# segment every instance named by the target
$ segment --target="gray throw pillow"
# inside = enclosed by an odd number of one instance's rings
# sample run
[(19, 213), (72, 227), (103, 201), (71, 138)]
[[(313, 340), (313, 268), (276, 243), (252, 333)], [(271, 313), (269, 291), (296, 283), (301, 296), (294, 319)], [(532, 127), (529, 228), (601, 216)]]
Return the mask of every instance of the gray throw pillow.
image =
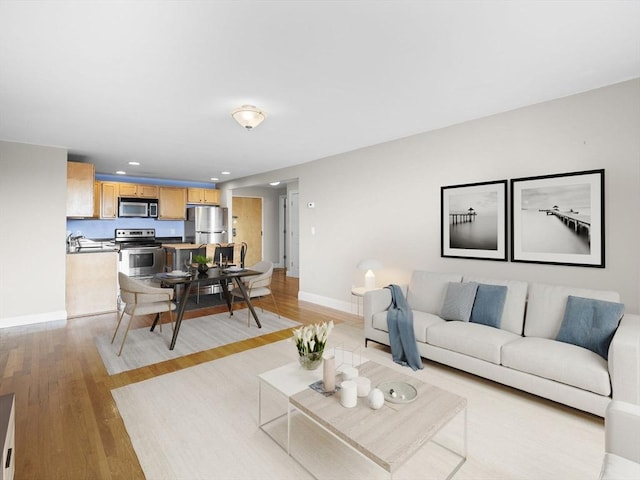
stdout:
[(564, 317), (556, 340), (576, 345), (590, 350), (608, 360), (609, 346), (624, 312), (624, 304), (574, 296), (568, 296)]
[(463, 283), (457, 282), (449, 282), (447, 288), (445, 298), (442, 306), (440, 315), (443, 319), (448, 320), (469, 321), (475, 298), (478, 285), (476, 282), (467, 282)]
[(507, 291), (507, 286), (484, 284), (480, 283), (477, 290), (475, 300), (471, 314), (470, 322), (482, 324), (497, 328), (500, 328), (501, 322)]

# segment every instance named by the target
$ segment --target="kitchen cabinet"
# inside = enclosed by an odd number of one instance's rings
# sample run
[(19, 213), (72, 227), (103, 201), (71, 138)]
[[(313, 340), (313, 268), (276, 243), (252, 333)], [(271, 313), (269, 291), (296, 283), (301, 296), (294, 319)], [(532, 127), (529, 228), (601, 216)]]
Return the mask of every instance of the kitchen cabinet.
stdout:
[(158, 220), (186, 220), (186, 211), (187, 195), (186, 188), (160, 186), (158, 199), (159, 207)]
[(127, 197), (150, 198), (157, 199), (159, 194), (159, 187), (156, 185), (139, 184), (127, 183), (118, 183), (118, 197)]
[(95, 182), (94, 195), (94, 218), (107, 219), (113, 219), (117, 218), (118, 208), (118, 184), (114, 182)]
[(94, 214), (94, 193), (95, 171), (93, 164), (77, 162), (67, 162), (67, 217), (82, 218), (91, 218)]
[(117, 252), (94, 252), (90, 253), (71, 253), (66, 255), (66, 308), (68, 317), (76, 317), (117, 311), (117, 293), (118, 289), (117, 282)]
[(187, 203), (192, 204), (219, 205), (220, 201), (220, 190), (216, 189), (196, 188), (187, 188)]
[(0, 444), (2, 444), (2, 466), (0, 466), (0, 480), (13, 480), (15, 472), (15, 395), (13, 393), (0, 396)]

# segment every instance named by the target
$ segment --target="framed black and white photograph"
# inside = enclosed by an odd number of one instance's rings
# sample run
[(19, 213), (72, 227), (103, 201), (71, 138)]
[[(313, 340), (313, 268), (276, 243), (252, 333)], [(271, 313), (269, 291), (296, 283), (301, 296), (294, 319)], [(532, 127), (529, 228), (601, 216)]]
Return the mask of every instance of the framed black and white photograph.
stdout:
[(507, 261), (507, 230), (506, 226), (507, 208), (506, 196), (507, 180), (501, 180), (488, 182), (441, 187), (441, 257), (480, 259), (503, 261)]
[(595, 170), (515, 179), (511, 179), (511, 243), (511, 260), (515, 262), (543, 263), (604, 268), (605, 264), (604, 199), (604, 170)]

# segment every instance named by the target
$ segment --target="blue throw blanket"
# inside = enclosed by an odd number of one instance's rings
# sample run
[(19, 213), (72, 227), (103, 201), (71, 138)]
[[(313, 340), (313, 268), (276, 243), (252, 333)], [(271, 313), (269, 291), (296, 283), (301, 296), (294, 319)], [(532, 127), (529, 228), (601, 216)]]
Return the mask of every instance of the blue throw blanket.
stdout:
[(398, 285), (392, 284), (387, 287), (391, 290), (392, 302), (387, 314), (387, 319), (392, 357), (395, 363), (405, 366), (410, 366), (414, 371), (423, 368), (422, 360), (418, 351), (413, 328), (413, 314), (402, 292), (401, 288)]

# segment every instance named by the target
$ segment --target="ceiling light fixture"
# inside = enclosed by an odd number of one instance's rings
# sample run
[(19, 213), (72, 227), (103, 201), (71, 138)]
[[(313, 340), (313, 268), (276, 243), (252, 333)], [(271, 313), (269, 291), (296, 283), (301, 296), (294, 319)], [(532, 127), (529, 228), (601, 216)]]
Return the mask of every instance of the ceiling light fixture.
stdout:
[(121, 175), (125, 175), (126, 173), (125, 171), (119, 170), (115, 172), (116, 174)]
[(222, 171), (221, 174), (224, 175), (230, 175), (231, 172), (227, 171)]
[(274, 186), (276, 186), (280, 184), (280, 182), (278, 181), (274, 181), (276, 182), (270, 182), (269, 185)]
[(266, 118), (266, 114), (264, 112), (252, 105), (244, 105), (235, 109), (231, 113), (232, 117), (243, 127), (248, 130), (250, 130), (256, 127)]
[(134, 166), (139, 166), (140, 164), (139, 162), (135, 161), (129, 161), (128, 164)]
[(219, 178), (217, 177), (211, 177), (210, 180), (213, 181), (219, 181)]

